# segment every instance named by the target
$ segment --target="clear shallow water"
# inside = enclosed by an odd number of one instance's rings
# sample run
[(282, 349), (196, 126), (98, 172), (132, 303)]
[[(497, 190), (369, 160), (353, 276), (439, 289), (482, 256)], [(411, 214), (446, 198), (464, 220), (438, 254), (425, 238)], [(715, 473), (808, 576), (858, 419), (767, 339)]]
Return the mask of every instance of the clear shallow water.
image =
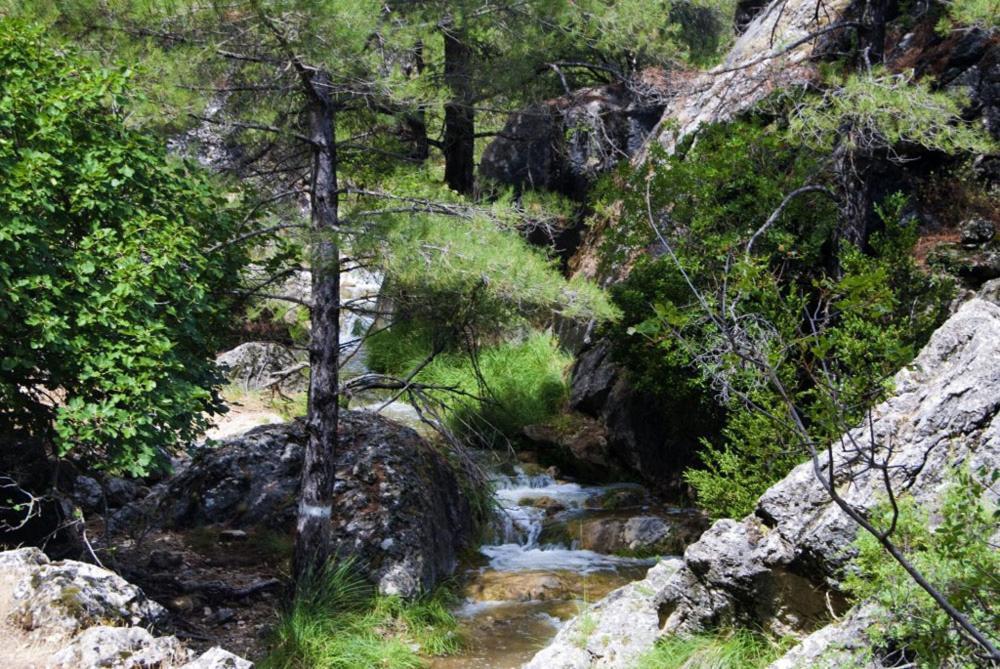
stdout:
[[(513, 474), (494, 474), (493, 480), (497, 501), (501, 508), (495, 540), (479, 548), (486, 565), (468, 572), (467, 598), (455, 611), (467, 641), (467, 648), (458, 656), (432, 659), (429, 665), (434, 669), (516, 669), (529, 659), (553, 637), (564, 622), (581, 611), (586, 604), (631, 581), (640, 578), (655, 561), (607, 555), (559, 543), (540, 542), (546, 522), (604, 514), (593, 502), (611, 489), (640, 487), (629, 484), (596, 486), (560, 481), (546, 474), (527, 474), (522, 467), (515, 467)], [(542, 502), (557, 506), (558, 511), (550, 513), (534, 504)]]

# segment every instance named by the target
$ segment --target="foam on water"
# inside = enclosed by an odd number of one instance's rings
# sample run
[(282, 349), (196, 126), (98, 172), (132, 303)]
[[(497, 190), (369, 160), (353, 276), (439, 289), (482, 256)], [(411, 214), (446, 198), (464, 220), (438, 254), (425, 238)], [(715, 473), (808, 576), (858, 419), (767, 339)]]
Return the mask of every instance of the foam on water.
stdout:
[(640, 559), (601, 554), (589, 550), (571, 549), (555, 546), (529, 547), (514, 543), (481, 547), (480, 552), (490, 559), (489, 568), (500, 571), (570, 570), (585, 574), (601, 571), (611, 571), (626, 567), (636, 567), (651, 566), (656, 563), (656, 559)]

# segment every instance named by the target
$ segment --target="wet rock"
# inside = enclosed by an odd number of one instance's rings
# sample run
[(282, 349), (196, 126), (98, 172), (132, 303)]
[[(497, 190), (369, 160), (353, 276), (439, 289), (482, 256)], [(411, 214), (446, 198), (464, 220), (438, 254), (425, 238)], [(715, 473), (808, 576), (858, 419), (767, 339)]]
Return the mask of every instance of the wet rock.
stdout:
[(618, 514), (614, 516), (593, 518), (570, 523), (569, 534), (579, 538), (580, 548), (604, 554), (623, 554), (639, 556), (677, 555), (683, 552), (686, 546), (698, 537), (705, 526), (705, 519), (701, 514), (693, 511), (683, 514), (677, 514), (668, 518), (654, 515), (624, 516)]
[(602, 597), (621, 583), (620, 577), (612, 571), (597, 572), (590, 574), (566, 570), (553, 571), (487, 571), (474, 574), (463, 589), (463, 595), (474, 601), (502, 601), (513, 602), (575, 600), (585, 591), (589, 597)]
[(611, 456), (607, 431), (597, 420), (579, 413), (562, 414), (548, 424), (526, 426), (523, 430), (524, 435), (536, 445), (546, 462), (556, 462), (562, 470), (582, 479), (593, 481), (610, 481), (620, 479), (625, 473)]
[(533, 659), (524, 665), (524, 669), (585, 669), (599, 667), (603, 669), (630, 669), (635, 666), (638, 657), (654, 644), (659, 634), (660, 621), (657, 610), (656, 595), (668, 580), (682, 565), (681, 559), (664, 560), (649, 570), (645, 579), (621, 587), (589, 607), (562, 627), (550, 645), (535, 655)]
[(991, 221), (981, 218), (972, 218), (961, 223), (960, 227), (961, 243), (968, 246), (977, 246), (985, 244), (991, 241), (994, 237), (996, 233), (995, 226)]
[(546, 496), (541, 497), (527, 498), (518, 501), (518, 506), (528, 506), (536, 508), (543, 509), (547, 515), (552, 515), (566, 509), (565, 505), (557, 500)]
[(589, 509), (619, 510), (637, 508), (647, 505), (651, 502), (648, 494), (643, 488), (637, 487), (613, 488), (598, 496), (592, 497), (585, 502), (584, 506)]
[(654, 550), (658, 547), (664, 545), (671, 533), (671, 528), (663, 519), (651, 516), (629, 518), (625, 523), (622, 530), (622, 539), (630, 551), (639, 551)]
[(231, 383), (238, 385), (245, 390), (259, 390), (270, 386), (275, 381), (282, 389), (293, 392), (305, 390), (308, 386), (308, 376), (302, 360), (286, 347), (277, 344), (262, 342), (247, 342), (221, 354), (216, 359), (216, 364)]
[[(337, 452), (332, 548), (342, 558), (354, 555), (384, 592), (411, 596), (453, 573), (459, 552), (472, 538), (472, 514), (461, 484), (461, 476), (438, 451), (411, 429), (367, 412), (345, 411), (341, 413), (340, 447)], [(180, 528), (216, 524), (243, 531), (262, 526), (289, 532), (294, 527), (305, 437), (304, 422), (258, 427), (215, 448), (200, 449), (184, 471), (153, 492), (144, 503), (160, 524)]]
[(96, 626), (85, 630), (68, 645), (54, 655), (50, 664), (57, 669), (148, 669), (154, 667), (175, 667), (187, 662), (190, 653), (175, 636), (155, 637), (148, 631), (140, 627), (120, 627)]

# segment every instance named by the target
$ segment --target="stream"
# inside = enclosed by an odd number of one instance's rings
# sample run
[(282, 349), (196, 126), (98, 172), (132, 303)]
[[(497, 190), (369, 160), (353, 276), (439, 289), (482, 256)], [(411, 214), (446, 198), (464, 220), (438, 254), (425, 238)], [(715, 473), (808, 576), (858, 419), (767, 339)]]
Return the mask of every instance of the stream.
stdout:
[[(477, 560), (464, 570), (463, 602), (455, 611), (468, 646), (458, 655), (430, 660), (431, 669), (457, 669), (471, 666), (480, 669), (517, 669), (549, 642), (564, 622), (579, 613), (587, 603), (596, 601), (618, 587), (644, 577), (646, 571), (657, 559), (626, 557), (579, 547), (586, 527), (601, 528), (636, 517), (659, 517), (683, 527), (697, 521), (695, 512), (656, 506), (642, 487), (635, 484), (586, 485), (554, 478), (551, 473), (539, 472), (537, 464), (494, 466), (492, 475), (496, 498), (501, 511), (494, 539), (479, 548)], [(608, 500), (624, 501), (627, 508), (604, 509)]]

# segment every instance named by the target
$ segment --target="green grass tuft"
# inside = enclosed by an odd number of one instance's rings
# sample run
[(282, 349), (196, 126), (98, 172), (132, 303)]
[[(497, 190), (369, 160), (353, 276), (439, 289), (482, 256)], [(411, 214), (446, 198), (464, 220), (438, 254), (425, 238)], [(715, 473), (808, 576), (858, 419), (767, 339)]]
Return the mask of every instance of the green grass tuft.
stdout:
[[(554, 336), (536, 331), (520, 341), (504, 342), (480, 348), (475, 359), (482, 377), (481, 383), (470, 355), (458, 350), (450, 350), (440, 354), (417, 374), (416, 380), (425, 384), (447, 386), (481, 399), (442, 391), (435, 396), (449, 406), (445, 416), (451, 428), (464, 435), (474, 435), (486, 446), (496, 445), (506, 439), (517, 439), (523, 426), (544, 422), (557, 412), (567, 396), (568, 388), (564, 373), (572, 358), (560, 350)], [(372, 337), (368, 343), (368, 362), (371, 368), (382, 372), (405, 376), (425, 360), (432, 347), (431, 329), (410, 323), (401, 323)]]
[(451, 597), (445, 590), (411, 601), (378, 595), (350, 560), (331, 565), (321, 574), (302, 587), (276, 630), (271, 652), (260, 664), (262, 669), (368, 669), (372, 667), (387, 669), (416, 669), (425, 665), (421, 656), (436, 656), (454, 653), (461, 647), (461, 639), (457, 632), (457, 623), (446, 607)]
[(744, 628), (731, 631), (713, 634), (705, 634), (685, 637), (673, 636), (664, 639), (640, 659), (636, 669), (761, 669), (780, 657), (787, 649), (788, 643), (774, 641), (762, 634)]

